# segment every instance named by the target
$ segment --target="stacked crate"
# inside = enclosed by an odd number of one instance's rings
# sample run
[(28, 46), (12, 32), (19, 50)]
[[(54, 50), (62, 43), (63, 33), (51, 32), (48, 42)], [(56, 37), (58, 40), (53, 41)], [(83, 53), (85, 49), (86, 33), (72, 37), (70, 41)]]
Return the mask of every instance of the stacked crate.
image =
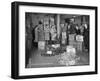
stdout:
[(62, 32), (62, 44), (66, 44), (66, 41), (67, 37), (66, 32)]
[(69, 34), (69, 45), (72, 46), (76, 48), (76, 42), (75, 38), (76, 34)]
[(66, 30), (67, 32), (67, 27), (63, 24), (61, 24), (61, 33), (62, 37), (61, 35), (62, 39), (62, 42), (61, 40), (62, 44), (64, 44), (65, 46), (67, 39), (67, 35)]
[(79, 51), (83, 51), (82, 50), (83, 38), (83, 36), (81, 35), (77, 35), (76, 38), (77, 46), (76, 44), (77, 47), (78, 52)]
[(43, 22), (44, 27), (44, 31), (45, 35), (44, 33), (45, 38), (45, 42), (46, 41), (50, 40), (50, 36), (49, 29), (50, 31), (49, 22), (49, 16), (45, 16), (47, 17), (44, 17), (44, 24)]

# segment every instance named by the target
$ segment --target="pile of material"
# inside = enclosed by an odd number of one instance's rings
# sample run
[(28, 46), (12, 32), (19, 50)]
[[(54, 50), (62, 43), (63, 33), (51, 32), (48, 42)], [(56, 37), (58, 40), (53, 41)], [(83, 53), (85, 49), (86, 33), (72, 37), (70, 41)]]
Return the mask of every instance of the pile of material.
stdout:
[(62, 65), (66, 65), (67, 66), (72, 65), (76, 65), (78, 60), (81, 59), (77, 57), (75, 48), (71, 46), (67, 46), (66, 48), (66, 52), (62, 53), (59, 59), (58, 58), (58, 63), (60, 63)]
[(44, 52), (40, 54), (43, 56), (54, 56), (59, 54), (60, 52), (61, 54), (61, 50), (60, 47), (61, 49), (60, 44), (54, 44), (56, 45), (52, 44), (54, 45), (47, 45), (45, 48)]

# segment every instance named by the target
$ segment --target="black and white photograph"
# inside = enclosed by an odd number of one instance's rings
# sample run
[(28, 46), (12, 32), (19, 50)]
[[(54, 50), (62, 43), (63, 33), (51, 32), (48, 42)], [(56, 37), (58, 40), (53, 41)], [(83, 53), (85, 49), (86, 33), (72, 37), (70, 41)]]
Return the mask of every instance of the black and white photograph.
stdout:
[(34, 78), (50, 77), (63, 76), (81, 75), (92, 74), (97, 74), (97, 8), (96, 6), (66, 5), (57, 4), (41, 3), (21, 2), (13, 2), (12, 5), (12, 53), (11, 62), (12, 66), (11, 73), (11, 77), (15, 79)]
[(58, 14), (40, 13), (34, 13), (26, 12), (25, 15), (25, 41), (26, 61), (26, 68), (36, 68), (45, 67), (49, 67), (70, 66), (74, 66), (89, 65), (89, 54), (90, 56), (89, 47), (89, 24), (90, 26), (89, 19), (89, 15), (73, 14)]

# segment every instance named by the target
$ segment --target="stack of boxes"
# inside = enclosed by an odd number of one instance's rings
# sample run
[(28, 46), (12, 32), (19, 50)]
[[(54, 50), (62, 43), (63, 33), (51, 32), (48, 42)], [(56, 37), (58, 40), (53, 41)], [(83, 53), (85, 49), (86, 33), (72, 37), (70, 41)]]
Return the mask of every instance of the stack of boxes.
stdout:
[(67, 38), (66, 29), (67, 29), (65, 25), (63, 24), (61, 24), (61, 33), (62, 37), (61, 35), (62, 38), (62, 42), (61, 40), (62, 44), (64, 44), (65, 46)]
[(77, 49), (78, 51), (82, 51), (83, 38), (83, 36), (81, 35), (77, 35), (76, 38), (77, 45)]
[(49, 30), (50, 32), (49, 21), (49, 17), (47, 15), (45, 18), (44, 16), (44, 21), (43, 26), (44, 24), (44, 31), (45, 41), (49, 41), (50, 39), (50, 34)]
[(55, 41), (56, 39), (57, 34), (55, 22), (54, 24), (54, 17), (51, 16), (50, 19), (50, 31), (51, 37), (51, 41)]
[(83, 36), (82, 35), (78, 35), (72, 34), (74, 35), (69, 35), (69, 45), (75, 47), (78, 51), (82, 51), (83, 41)]
[(45, 38), (44, 34), (43, 25), (39, 25), (41, 26), (38, 26), (38, 49), (39, 49), (43, 50), (45, 47)]
[(72, 46), (76, 48), (76, 43), (75, 36), (77, 35), (73, 34), (69, 34), (69, 45)]

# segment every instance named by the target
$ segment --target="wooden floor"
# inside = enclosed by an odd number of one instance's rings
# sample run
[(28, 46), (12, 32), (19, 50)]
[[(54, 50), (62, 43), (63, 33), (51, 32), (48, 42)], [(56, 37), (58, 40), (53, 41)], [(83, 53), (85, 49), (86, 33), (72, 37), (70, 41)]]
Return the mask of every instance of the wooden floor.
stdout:
[[(58, 59), (60, 56), (61, 55), (49, 56), (41, 56), (41, 52), (37, 49), (35, 47), (31, 53), (31, 57), (30, 55), (29, 61), (27, 67), (28, 68), (34, 68), (47, 67), (59, 67), (64, 66), (66, 65), (62, 65), (58, 63)], [(80, 59), (78, 62), (76, 66), (87, 65), (89, 65), (89, 53), (84, 51), (85, 52), (81, 52), (77, 51), (76, 55), (81, 58)]]

